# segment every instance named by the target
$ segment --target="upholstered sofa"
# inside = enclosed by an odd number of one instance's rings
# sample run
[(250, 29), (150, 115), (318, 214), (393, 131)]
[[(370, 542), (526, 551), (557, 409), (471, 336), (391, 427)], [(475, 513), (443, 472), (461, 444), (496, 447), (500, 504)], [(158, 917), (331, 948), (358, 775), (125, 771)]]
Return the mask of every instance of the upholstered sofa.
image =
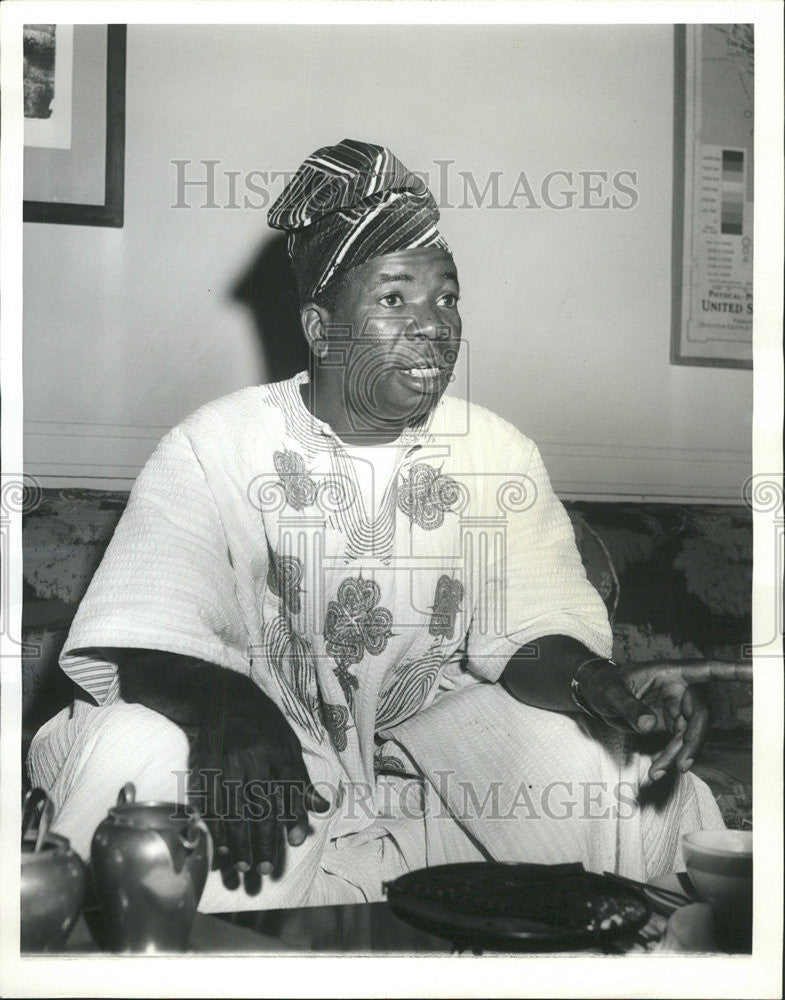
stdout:
[[(588, 575), (605, 600), (613, 619), (616, 660), (626, 662), (676, 658), (738, 658), (746, 654), (751, 635), (752, 517), (747, 507), (599, 502), (567, 502), (567, 507)], [(24, 514), (23, 703), (23, 740), (25, 748), (39, 725), (71, 699), (71, 686), (56, 664), (73, 615), (127, 502), (127, 493), (69, 489), (37, 492)], [(710, 739), (695, 769), (712, 787), (729, 827), (751, 827), (751, 750), (752, 698), (750, 684), (732, 683), (708, 686), (713, 722)]]

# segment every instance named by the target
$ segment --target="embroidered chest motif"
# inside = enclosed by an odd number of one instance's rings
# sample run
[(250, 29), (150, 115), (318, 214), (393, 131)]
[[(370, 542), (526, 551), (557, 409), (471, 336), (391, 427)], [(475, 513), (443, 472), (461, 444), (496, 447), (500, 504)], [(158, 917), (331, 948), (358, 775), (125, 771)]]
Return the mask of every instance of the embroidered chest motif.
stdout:
[(443, 524), (445, 512), (449, 511), (459, 501), (460, 491), (457, 481), (422, 461), (411, 467), (409, 476), (399, 485), (397, 493), (397, 502), (400, 509), (410, 520), (424, 530), (438, 529)]
[(288, 504), (296, 510), (300, 511), (315, 503), (318, 490), (317, 484), (306, 469), (305, 462), (302, 456), (297, 452), (285, 448), (283, 451), (276, 451), (273, 455), (273, 461), (275, 468), (281, 479), (281, 484)]
[(335, 600), (330, 600), (326, 611), (324, 631), (327, 653), (335, 659), (337, 665), (334, 672), (340, 683), (349, 706), (353, 706), (355, 692), (360, 684), (357, 677), (350, 672), (350, 667), (361, 662), (366, 653), (376, 656), (382, 653), (393, 634), (391, 627), (393, 618), (391, 611), (384, 607), (378, 607), (381, 595), (379, 586), (375, 581), (358, 576), (344, 579), (339, 586)]

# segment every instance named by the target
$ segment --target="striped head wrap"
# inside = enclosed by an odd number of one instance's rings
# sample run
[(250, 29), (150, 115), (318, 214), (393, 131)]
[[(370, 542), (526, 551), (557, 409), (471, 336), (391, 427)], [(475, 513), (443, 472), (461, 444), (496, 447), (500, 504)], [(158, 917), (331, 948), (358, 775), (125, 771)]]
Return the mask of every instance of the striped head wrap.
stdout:
[(357, 140), (345, 139), (336, 145), (320, 148), (305, 160), (268, 212), (270, 227), (286, 231), (288, 252), (293, 266), (301, 302), (317, 298), (330, 282), (371, 258), (406, 249), (435, 247), (450, 250), (436, 228), (439, 212), (434, 199), (423, 180), (412, 173), (386, 148)]

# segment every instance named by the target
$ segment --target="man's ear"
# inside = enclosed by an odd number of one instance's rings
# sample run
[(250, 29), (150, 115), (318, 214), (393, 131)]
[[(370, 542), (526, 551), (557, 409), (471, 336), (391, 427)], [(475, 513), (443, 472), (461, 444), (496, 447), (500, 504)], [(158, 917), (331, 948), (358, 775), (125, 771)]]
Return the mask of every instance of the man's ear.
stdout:
[(323, 357), (328, 350), (327, 333), (327, 328), (329, 320), (329, 312), (322, 306), (312, 301), (304, 304), (301, 308), (300, 315), (302, 328), (311, 352), (317, 357)]

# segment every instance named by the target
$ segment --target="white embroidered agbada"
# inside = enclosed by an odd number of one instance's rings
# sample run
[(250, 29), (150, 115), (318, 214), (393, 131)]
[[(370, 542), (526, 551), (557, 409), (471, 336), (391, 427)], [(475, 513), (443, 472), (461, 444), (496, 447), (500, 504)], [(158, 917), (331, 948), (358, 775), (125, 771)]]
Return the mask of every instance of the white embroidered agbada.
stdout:
[[(581, 861), (592, 870), (616, 869), (637, 879), (669, 870), (679, 861), (679, 838), (686, 830), (723, 824), (709, 790), (692, 775), (675, 777), (647, 801), (636, 801), (648, 761), (625, 750), (623, 737), (583, 718), (547, 712), (518, 703), (494, 682), (516, 649), (544, 635), (570, 635), (601, 656), (611, 655), (612, 637), (604, 604), (586, 578), (568, 516), (553, 492), (535, 444), (484, 408), (445, 396), (429, 416), (377, 453), (347, 447), (308, 411), (299, 392), (305, 373), (285, 382), (243, 390), (200, 409), (165, 437), (141, 473), (109, 548), (76, 615), (61, 660), (62, 668), (104, 708), (81, 706), (74, 718), (55, 717), (34, 744), (30, 766), (64, 809), (90, 759), (91, 732), (119, 698), (115, 667), (95, 653), (101, 647), (147, 647), (197, 657), (249, 675), (281, 709), (301, 742), (308, 773), (335, 805), (302, 847), (290, 852), (283, 878), (252, 899), (223, 889), (213, 875), (202, 906), (213, 910), (379, 897), (382, 879), (425, 864), (482, 857), (546, 862)], [(139, 708), (136, 724), (142, 740), (154, 714)], [(134, 748), (127, 746), (127, 779), (132, 780)]]

